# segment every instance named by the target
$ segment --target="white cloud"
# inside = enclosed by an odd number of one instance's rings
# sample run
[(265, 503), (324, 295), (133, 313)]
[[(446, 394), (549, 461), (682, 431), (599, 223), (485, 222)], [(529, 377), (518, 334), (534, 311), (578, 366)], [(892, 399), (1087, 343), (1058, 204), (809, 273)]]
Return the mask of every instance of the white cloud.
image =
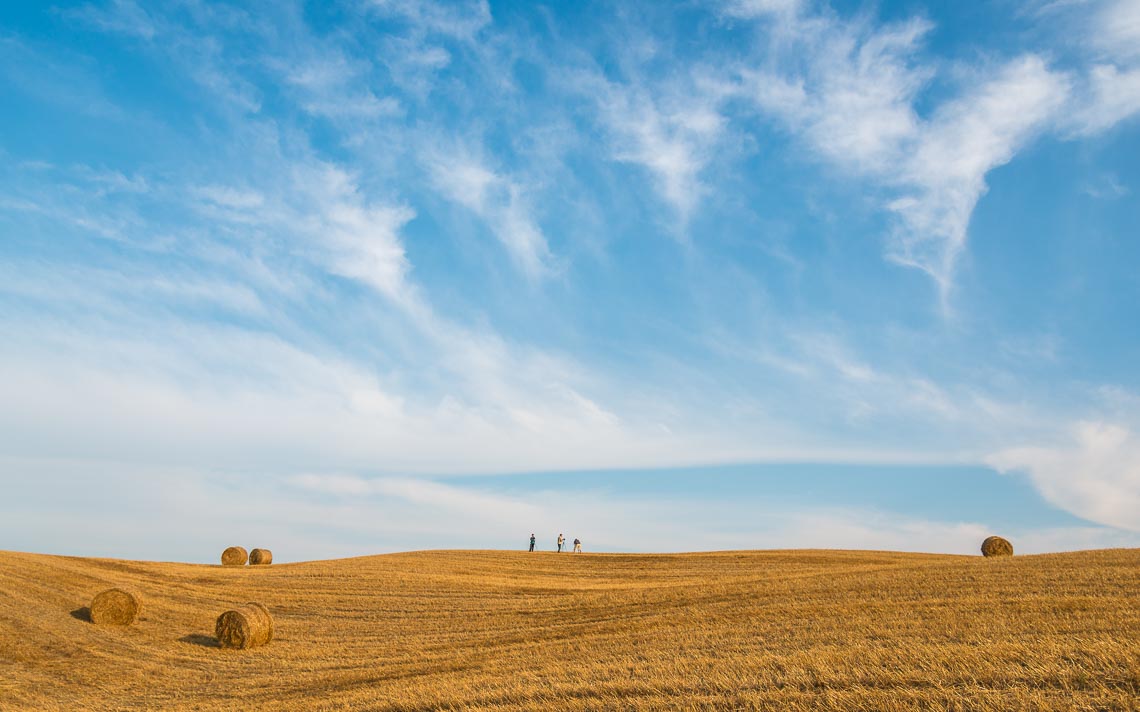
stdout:
[(291, 478), (289, 482), (303, 489), (337, 495), (352, 495), (390, 498), (444, 512), (449, 512), (488, 522), (514, 521), (520, 523), (545, 517), (537, 506), (520, 499), (442, 483), (425, 479), (390, 477), (369, 479), (355, 476), (307, 474)]
[(1026, 471), (1041, 494), (1054, 505), (1094, 522), (1140, 533), (1140, 439), (1127, 428), (1117, 424), (1089, 421), (1074, 425), (1071, 444), (1012, 448), (991, 455), (986, 462), (1002, 471)]
[(886, 206), (899, 218), (886, 253), (891, 260), (926, 272), (939, 286), (944, 305), (975, 205), (985, 191), (985, 174), (1006, 162), (1035, 135), (1051, 127), (1069, 94), (1069, 79), (1048, 69), (1041, 57), (1025, 55), (992, 69), (977, 70), (973, 87), (937, 106), (928, 118), (920, 117), (914, 107), (935, 70), (918, 62), (917, 54), (931, 23), (919, 19), (873, 28), (859, 20), (845, 21), (825, 12), (812, 16), (784, 12), (766, 21), (769, 57), (757, 67), (741, 70), (741, 90), (764, 112), (774, 115), (825, 159), (853, 173), (869, 177), (900, 194)]
[(1133, 548), (1140, 547), (1140, 535), (1125, 530), (1103, 527), (1087, 526), (1085, 527), (1060, 527), (1032, 530), (1024, 530), (1009, 534), (1015, 539), (1015, 552), (1019, 554), (1032, 554), (1110, 548)]
[(492, 232), (504, 247), (521, 272), (531, 281), (536, 281), (553, 273), (555, 266), (547, 240), (534, 215), (528, 192), (521, 181), (494, 171), (465, 150), (447, 152), (433, 151), (427, 162), (432, 181), (441, 194), (469, 210), (486, 222)]
[(1081, 70), (1072, 101), (1058, 123), (1060, 130), (1070, 138), (1077, 138), (1104, 132), (1140, 112), (1140, 4), (1134, 0), (1085, 0), (1081, 2), (1050, 3), (1040, 14), (1052, 21), (1055, 30), (1064, 42), (1074, 44), (1083, 52), (1086, 65)]
[[(114, 461), (151, 463), (157, 467), (223, 468), (282, 477), (325, 469), (346, 472), (377, 471), (408, 475), (662, 466), (741, 461), (930, 462), (940, 458), (927, 452), (882, 451), (870, 445), (846, 449), (793, 435), (751, 417), (732, 422), (700, 416), (701, 402), (677, 411), (673, 404), (642, 397), (632, 407), (621, 392), (569, 359), (512, 344), (494, 334), (461, 328), (428, 312), (399, 310), (380, 321), (355, 319), (367, 333), (386, 332), (386, 344), (408, 352), (383, 369), (337, 350), (330, 351), (310, 335), (302, 344), (236, 325), (206, 324), (171, 317), (169, 297), (159, 300), (132, 299), (111, 285), (77, 325), (43, 315), (33, 321), (4, 318), (0, 325), (11, 336), (0, 359), (5, 378), (0, 381), (0, 452), (27, 457), (69, 458), (89, 468)], [(75, 299), (91, 300), (91, 280), (108, 276), (76, 274), (60, 282), (78, 285), (72, 292), (43, 283), (41, 314), (49, 315)]]
[(0, 295), (13, 296), (50, 309), (62, 303), (71, 303), (76, 313), (85, 313), (103, 318), (128, 319), (132, 304), (161, 304), (167, 309), (206, 307), (218, 308), (236, 315), (263, 315), (266, 309), (257, 291), (244, 284), (227, 278), (184, 270), (166, 270), (161, 273), (125, 267), (114, 271), (95, 268), (58, 265), (49, 270), (31, 260), (14, 260), (0, 267), (0, 278), (3, 282)]
[(207, 185), (194, 189), (192, 193), (217, 207), (239, 210), (248, 210), (261, 207), (265, 202), (265, 197), (257, 191), (245, 190), (229, 186)]
[(1130, 189), (1119, 180), (1116, 175), (1109, 173), (1105, 173), (1088, 183), (1084, 188), (1084, 192), (1091, 197), (1099, 199), (1110, 200), (1121, 198), (1130, 194)]
[(1140, 112), (1140, 66), (1123, 70), (1112, 64), (1102, 64), (1091, 67), (1079, 102), (1075, 104), (1066, 124), (1077, 135), (1089, 135), (1103, 132)]
[(350, 62), (340, 51), (323, 48), (315, 44), (309, 49), (315, 56), (305, 60), (294, 58), (277, 60), (272, 63), (283, 76), (286, 83), (295, 89), (300, 95), (298, 103), (307, 113), (331, 119), (364, 120), (398, 116), (404, 111), (401, 102), (393, 96), (378, 97), (368, 85), (369, 64), (359, 62)]
[(1068, 99), (1069, 81), (1065, 76), (1050, 71), (1040, 57), (1028, 55), (1009, 62), (974, 90), (940, 107), (911, 144), (903, 146), (909, 157), (900, 164), (900, 180), (905, 196), (894, 201), (889, 208), (901, 218), (889, 258), (925, 271), (938, 283), (944, 296), (950, 287), (956, 260), (965, 246), (970, 218), (976, 205), (986, 189), (985, 174), (1012, 159), (1016, 151), (1051, 124)]
[(468, 0), (452, 3), (437, 2), (433, 0), (372, 0), (372, 7), (376, 12), (388, 16), (401, 18), (423, 33), (444, 35), (458, 40), (473, 41), (478, 33), (491, 23), (492, 19), (489, 3), (485, 0)]
[(597, 97), (602, 119), (611, 134), (610, 149), (613, 160), (640, 165), (652, 175), (658, 193), (674, 211), (682, 233), (708, 189), (701, 179), (701, 173), (713, 159), (716, 145), (725, 132), (726, 121), (719, 112), (719, 106), (726, 94), (725, 87), (692, 79), (673, 80), (660, 85), (652, 93), (645, 88), (651, 84), (635, 76), (626, 83), (611, 82), (597, 76), (584, 81), (582, 90)]
[(824, 159), (858, 175), (868, 176), (899, 194), (886, 206), (899, 218), (886, 252), (893, 261), (925, 271), (939, 286), (944, 304), (953, 281), (956, 262), (966, 243), (970, 219), (977, 202), (986, 191), (985, 174), (1008, 161), (1035, 137), (1048, 131), (1084, 135), (1101, 132), (1140, 111), (1140, 68), (1134, 64), (1140, 53), (1140, 6), (1132, 0), (1116, 0), (1083, 7), (1075, 26), (1083, 27), (1097, 60), (1080, 74), (1051, 70), (1041, 56), (1029, 54), (975, 70), (959, 95), (937, 104), (927, 117), (920, 116), (915, 107), (938, 66), (918, 54), (931, 23), (919, 19), (874, 28), (863, 18), (845, 19), (825, 8), (810, 13), (800, 2), (732, 2), (722, 9), (728, 16), (756, 19), (762, 32), (755, 64), (740, 71), (741, 89), (765, 113), (775, 115)]
[[(847, 20), (825, 6), (812, 9), (797, 0), (734, 0), (719, 7), (727, 18), (756, 20), (759, 36), (752, 60), (742, 65), (722, 60), (721, 70), (739, 76), (734, 92), (722, 84), (712, 91), (675, 79), (660, 97), (646, 92), (647, 81), (633, 80), (628, 88), (608, 84), (602, 95), (603, 113), (615, 134), (615, 158), (645, 165), (655, 176), (659, 191), (685, 221), (707, 190), (700, 178), (726, 125), (720, 106), (731, 93), (747, 96), (762, 113), (776, 117), (824, 160), (897, 193), (884, 206), (898, 218), (888, 240), (886, 255), (891, 261), (926, 272), (938, 286), (945, 309), (974, 208), (986, 191), (985, 175), (1009, 161), (1037, 136), (1050, 132), (1089, 134), (1104, 131), (1140, 110), (1140, 69), (1131, 64), (1140, 54), (1140, 6), (1133, 0), (1114, 0), (1097, 4), (1088, 26), (1089, 44), (1112, 63), (1093, 64), (1084, 76), (1050, 69), (1043, 57), (1032, 53), (963, 71), (960, 91), (921, 116), (917, 108), (930, 81), (943, 68), (921, 55), (923, 41), (934, 25), (921, 18), (875, 27), (864, 15)], [(694, 125), (670, 111), (669, 97), (680, 97), (704, 119)]]
[(441, 47), (428, 44), (418, 38), (406, 37), (387, 38), (381, 58), (398, 86), (422, 99), (430, 92), (436, 74), (450, 64), (452, 58), (450, 52)]
[[(415, 472), (524, 468), (529, 458), (548, 467), (659, 457), (673, 449), (629, 429), (608, 409), (585, 394), (598, 386), (571, 360), (505, 340), (488, 327), (468, 328), (438, 315), (412, 279), (400, 232), (413, 213), (400, 205), (375, 204), (364, 197), (353, 174), (303, 154), (293, 158), (253, 154), (250, 183), (179, 186), (158, 183), (145, 213), (160, 214), (153, 206), (188, 206), (203, 213), (226, 240), (217, 242), (194, 230), (174, 239), (184, 270), (136, 254), (113, 270), (82, 267), (46, 269), (33, 262), (11, 271), (0, 292), (34, 305), (46, 319), (5, 321), (8, 342), (6, 412), (45, 412), (48, 402), (70, 414), (64, 419), (24, 419), (21, 432), (42, 428), (57, 434), (60, 451), (165, 459), (165, 452), (186, 454), (188, 442), (212, 437), (230, 455), (243, 451), (262, 463), (277, 459), (275, 439), (304, 450), (314, 447), (359, 465), (363, 458), (414, 464)], [(326, 307), (329, 296), (309, 275), (313, 269), (354, 279), (386, 298), (346, 316), (362, 321), (364, 343), (381, 333), (389, 368), (404, 369), (416, 386), (396, 389), (378, 384), (367, 359), (322, 341), (321, 335), (291, 322), (297, 298)], [(518, 232), (528, 227), (515, 202), (499, 206), (475, 186), (474, 206), (502, 212), (505, 227)], [(222, 309), (227, 320), (255, 318), (253, 325), (208, 324), (198, 308)], [(199, 383), (229, 383), (229, 390), (198, 392)], [(50, 375), (54, 368), (70, 373), (66, 389)], [(143, 220), (138, 230), (149, 235), (164, 228)], [(53, 317), (67, 312), (80, 323), (66, 323)], [(439, 437), (450, 437), (453, 449), (440, 450)], [(42, 215), (62, 218), (57, 210), (45, 209)], [(83, 367), (68, 368), (69, 359), (78, 359)]]
[(414, 217), (414, 212), (406, 207), (371, 207), (352, 202), (342, 202), (326, 205), (322, 218), (311, 223), (312, 233), (321, 235), (321, 249), (328, 251), (330, 269), (335, 273), (366, 283), (397, 302), (403, 302), (410, 298), (410, 288), (405, 277), (410, 267), (398, 231)]
[[(0, 452), (82, 459), (147, 462), (167, 466), (225, 466), (287, 474), (320, 466), (352, 470), (377, 466), (414, 474), (511, 471), (671, 463), (684, 461), (709, 450), (711, 438), (663, 435), (652, 423), (627, 423), (584, 393), (573, 365), (546, 355), (512, 347), (495, 336), (464, 330), (428, 314), (428, 322), (390, 321), (390, 343), (411, 340), (409, 362), (381, 373), (353, 359), (234, 326), (207, 326), (169, 317), (169, 294), (150, 316), (123, 292), (107, 288), (103, 303), (88, 307), (115, 326), (91, 318), (81, 330), (47, 318), (30, 322), (5, 319), (0, 324), (11, 338), (0, 361), (3, 371)], [(52, 291), (48, 283), (38, 298), (56, 307), (77, 295)], [(408, 389), (404, 369), (422, 373), (429, 378)], [(77, 296), (91, 297), (86, 287)], [(417, 339), (416, 330), (429, 330)]]
[(362, 196), (355, 176), (340, 167), (303, 155), (293, 161), (281, 156), (268, 157), (275, 171), (262, 180), (259, 188), (214, 185), (194, 187), (188, 192), (199, 201), (196, 206), (214, 220), (239, 226), (247, 237), (250, 229), (264, 230), (293, 238), (289, 245), (296, 254), (314, 258), (328, 272), (367, 284), (396, 303), (406, 305), (419, 299), (407, 278), (410, 269), (400, 231), (416, 214), (404, 205), (376, 204)]
[(66, 14), (106, 32), (118, 33), (141, 38), (147, 40), (152, 40), (157, 32), (153, 18), (133, 0), (112, 0), (109, 7), (101, 9), (89, 4), (68, 10)]
[(904, 144), (915, 139), (921, 127), (911, 104), (930, 76), (930, 71), (913, 66), (912, 58), (923, 36), (932, 28), (927, 22), (916, 20), (875, 30), (825, 19), (784, 18), (779, 28), (780, 38), (771, 38), (776, 50), (787, 52), (768, 68), (743, 70), (743, 90), (760, 108), (781, 118), (793, 131), (802, 133), (822, 156), (862, 173), (883, 174), (894, 170), (904, 155)]
[(804, 0), (727, 0), (721, 9), (726, 14), (733, 17), (748, 18), (760, 17), (773, 14), (791, 14), (800, 11), (804, 4)]
[(1133, 60), (1140, 60), (1140, 3), (1135, 0), (1109, 0), (1102, 3), (1099, 10), (1095, 12), (1093, 21), (1095, 31), (1090, 38), (1092, 43), (1108, 54), (1122, 61)]
[(339, 96), (310, 100), (303, 103), (304, 110), (312, 114), (332, 118), (347, 118), (374, 119), (399, 115), (403, 111), (400, 102), (392, 97), (380, 98), (366, 90), (355, 96)]
[(432, 177), (436, 185), (447, 197), (474, 212), (486, 212), (491, 193), (502, 180), (497, 174), (486, 168), (480, 161), (467, 157), (450, 154), (445, 157), (441, 155), (431, 162), (430, 166)]
[(84, 167), (79, 169), (77, 173), (87, 173), (86, 178), (98, 187), (96, 191), (99, 196), (115, 194), (141, 194), (149, 192), (151, 187), (146, 179), (138, 175), (128, 176), (118, 171), (98, 170), (91, 170)]

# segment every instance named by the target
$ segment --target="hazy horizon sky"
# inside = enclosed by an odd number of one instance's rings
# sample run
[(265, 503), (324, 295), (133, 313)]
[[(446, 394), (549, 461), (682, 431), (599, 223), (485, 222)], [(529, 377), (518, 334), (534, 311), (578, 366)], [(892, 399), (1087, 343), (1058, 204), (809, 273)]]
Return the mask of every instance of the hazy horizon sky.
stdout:
[(281, 561), (408, 549), (524, 547), (531, 530), (550, 546), (560, 530), (595, 551), (798, 547), (873, 548), (974, 553), (986, 534), (1006, 534), (1021, 553), (1140, 544), (1140, 0), (1038, 0), (962, 3), (730, 0), (702, 2), (233, 2), (7, 2), (0, 22), (0, 549), (213, 562), (224, 545), (268, 546)]

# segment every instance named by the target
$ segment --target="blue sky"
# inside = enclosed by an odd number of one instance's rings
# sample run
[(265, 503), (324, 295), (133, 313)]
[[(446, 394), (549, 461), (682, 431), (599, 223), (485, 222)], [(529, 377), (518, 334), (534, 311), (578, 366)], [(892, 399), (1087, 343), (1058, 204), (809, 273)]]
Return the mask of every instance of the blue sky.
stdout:
[(1007, 533), (1021, 552), (1140, 545), (1140, 200), (1140, 3), (1135, 0), (856, 4), (782, 0), (664, 3), (302, 2), (7, 3), (0, 10), (0, 466), (0, 548), (210, 561), (222, 545), (270, 546), (286, 560), (430, 547), (515, 547), (530, 533), (579, 536), (595, 551), (809, 546), (972, 552), (987, 533)]

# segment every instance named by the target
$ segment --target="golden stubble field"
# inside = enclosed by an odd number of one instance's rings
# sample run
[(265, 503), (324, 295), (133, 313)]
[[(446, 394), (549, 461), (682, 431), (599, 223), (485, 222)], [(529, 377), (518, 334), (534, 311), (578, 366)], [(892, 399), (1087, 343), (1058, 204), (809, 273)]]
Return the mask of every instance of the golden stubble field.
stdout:
[[(749, 551), (675, 555), (622, 555), (439, 551), (243, 568), (79, 558), (0, 552), (0, 709), (423, 710), (580, 709), (803, 709), (1140, 710), (1140, 549), (993, 558), (852, 551)], [(267, 647), (243, 651), (220, 650), (213, 638), (214, 619), (222, 610), (247, 601), (263, 601), (276, 617), (277, 638)], [(112, 586), (129, 586), (144, 598), (143, 620), (127, 628), (98, 627), (83, 618), (93, 594)]]

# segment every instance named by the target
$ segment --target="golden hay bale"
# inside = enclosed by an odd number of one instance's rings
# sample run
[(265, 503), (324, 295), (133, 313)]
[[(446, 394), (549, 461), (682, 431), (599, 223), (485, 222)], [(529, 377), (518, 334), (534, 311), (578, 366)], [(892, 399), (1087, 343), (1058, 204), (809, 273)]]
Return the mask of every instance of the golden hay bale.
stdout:
[(141, 609), (141, 601), (137, 595), (119, 588), (114, 588), (103, 591), (95, 596), (90, 606), (90, 618), (93, 623), (109, 625), (129, 625), (138, 619)]
[(222, 553), (221, 560), (222, 564), (228, 566), (241, 566), (246, 564), (248, 557), (247, 551), (243, 547), (235, 546), (231, 546)]
[(269, 549), (254, 548), (249, 555), (249, 565), (267, 565), (272, 563), (272, 553)]
[(1013, 556), (1013, 545), (1007, 540), (1001, 537), (995, 536), (990, 536), (984, 540), (981, 546), (981, 552), (985, 557), (1006, 556)]
[(245, 649), (264, 645), (270, 642), (273, 636), (273, 620), (265, 606), (259, 603), (251, 602), (243, 606), (224, 612), (216, 620), (215, 634), (222, 648)]

